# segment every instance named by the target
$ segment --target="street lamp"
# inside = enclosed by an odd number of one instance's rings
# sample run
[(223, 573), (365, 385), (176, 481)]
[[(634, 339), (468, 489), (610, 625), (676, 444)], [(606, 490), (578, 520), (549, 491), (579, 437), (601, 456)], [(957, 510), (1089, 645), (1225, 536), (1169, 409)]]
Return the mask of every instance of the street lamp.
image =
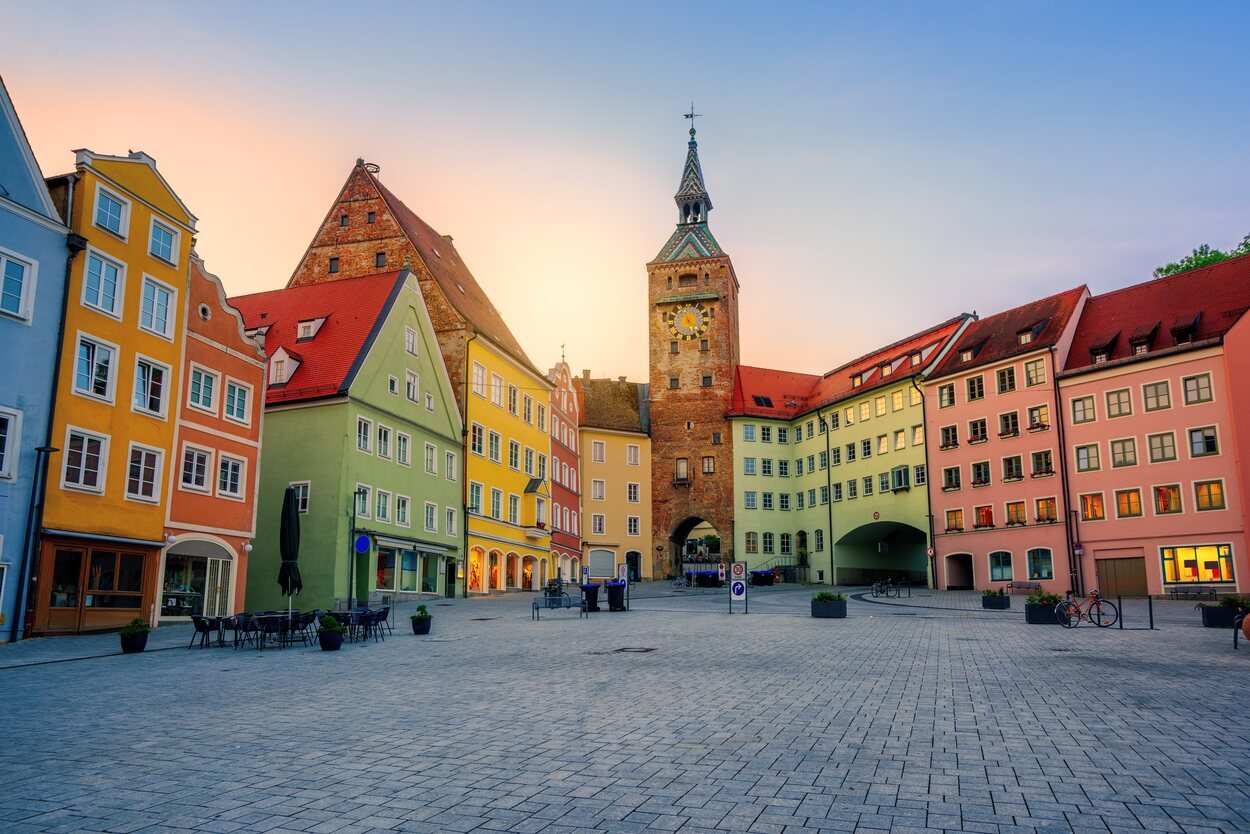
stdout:
[(354, 498), (352, 506), (352, 526), (349, 541), (350, 552), (349, 557), (349, 565), (348, 588), (349, 592), (348, 603), (348, 610), (353, 609), (354, 595), (355, 569), (357, 522), (360, 499), (368, 496), (369, 490), (364, 487), (358, 487), (354, 492)]

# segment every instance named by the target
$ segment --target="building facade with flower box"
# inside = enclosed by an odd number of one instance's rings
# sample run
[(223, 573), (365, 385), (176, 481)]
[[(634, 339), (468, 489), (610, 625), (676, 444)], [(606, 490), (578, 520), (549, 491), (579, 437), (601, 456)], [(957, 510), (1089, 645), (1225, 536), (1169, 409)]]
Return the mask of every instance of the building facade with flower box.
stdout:
[(1086, 304), (1059, 380), (1065, 421), (1070, 506), (1074, 509), (1074, 534), (1084, 553), (1078, 563), (1078, 588), (1097, 588), (1106, 595), (1160, 594), (1198, 586), (1228, 593), (1250, 587), (1245, 531), (1245, 466), (1250, 438), (1245, 409), (1250, 367), (1250, 326), (1243, 321), (1250, 302), (1250, 257), (1243, 257), (1091, 297)]

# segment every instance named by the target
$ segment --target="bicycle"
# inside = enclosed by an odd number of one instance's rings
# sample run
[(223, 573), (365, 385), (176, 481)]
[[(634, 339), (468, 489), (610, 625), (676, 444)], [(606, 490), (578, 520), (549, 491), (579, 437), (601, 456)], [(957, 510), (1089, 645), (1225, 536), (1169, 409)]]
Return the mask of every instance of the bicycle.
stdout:
[(1071, 591), (1067, 592), (1069, 597), (1055, 606), (1055, 616), (1060, 624), (1068, 628), (1074, 628), (1084, 620), (1102, 628), (1109, 628), (1119, 620), (1119, 612), (1115, 605), (1101, 598), (1097, 589), (1091, 589), (1081, 602), (1071, 600)]
[(670, 582), (672, 588), (687, 588), (692, 587), (690, 582), (685, 573), (684, 572)]
[(892, 578), (882, 581), (877, 581), (872, 587), (872, 597), (878, 597), (883, 596), (887, 598), (900, 596), (900, 588), (894, 582)]

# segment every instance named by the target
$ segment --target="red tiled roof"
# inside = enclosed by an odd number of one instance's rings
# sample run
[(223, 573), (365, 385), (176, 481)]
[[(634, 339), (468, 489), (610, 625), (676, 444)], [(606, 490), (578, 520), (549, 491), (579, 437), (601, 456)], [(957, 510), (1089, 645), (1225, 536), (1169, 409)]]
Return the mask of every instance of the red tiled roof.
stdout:
[(1221, 337), (1240, 319), (1250, 305), (1250, 256), (1242, 256), (1205, 267), (1149, 281), (1092, 297), (1086, 303), (1077, 328), (1064, 370), (1069, 371), (1093, 367), (1093, 350), (1109, 350), (1108, 362), (1133, 357), (1133, 342), (1142, 341), (1147, 345), (1147, 356), (1177, 347), (1172, 329), (1197, 322), (1189, 337), (1192, 344)]
[[(980, 319), (969, 326), (938, 368), (930, 375), (930, 379), (960, 372), (1055, 344), (1062, 334), (1087, 289), (1082, 286)], [(1032, 340), (1026, 344), (1020, 344), (1019, 334), (1027, 330), (1032, 331)], [(959, 354), (970, 349), (975, 352), (970, 360), (962, 361)]]
[(540, 376), (545, 377), (532, 363), (496, 308), (460, 257), (451, 239), (438, 233), (410, 209), (366, 168), (366, 174), (384, 199), (432, 276), (453, 308), (478, 330), (494, 341)]
[[(854, 392), (871, 390), (886, 380), (905, 378), (921, 370), (931, 359), (933, 352), (955, 333), (965, 317), (959, 316), (865, 355), (821, 376), (746, 366), (737, 367), (730, 414), (789, 419), (849, 396)], [(922, 352), (923, 358), (920, 365), (913, 367), (908, 359), (914, 352)], [(880, 368), (889, 363), (894, 370), (888, 378), (881, 377)], [(766, 398), (772, 407), (758, 404), (754, 397)], [(861, 385), (854, 385), (854, 378), (861, 375)]]
[[(346, 391), (375, 334), (381, 316), (397, 293), (408, 272), (392, 272), (288, 288), (230, 298), (229, 302), (240, 312), (248, 329), (268, 327), (265, 337), (265, 351), (270, 358), (281, 348), (301, 363), (285, 386), (266, 391), (266, 402), (270, 404), (333, 396)], [(311, 340), (296, 343), (298, 322), (325, 317), (325, 321)]]

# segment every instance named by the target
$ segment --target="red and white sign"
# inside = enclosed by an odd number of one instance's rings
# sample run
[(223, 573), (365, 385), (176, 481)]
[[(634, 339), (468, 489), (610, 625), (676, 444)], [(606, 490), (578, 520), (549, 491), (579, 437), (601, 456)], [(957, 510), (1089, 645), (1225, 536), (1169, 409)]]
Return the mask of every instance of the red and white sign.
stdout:
[(746, 562), (737, 562), (732, 563), (732, 578), (735, 580), (741, 580), (745, 579), (746, 569)]
[(935, 554), (935, 549), (932, 547), (928, 547), (925, 554), (929, 557), (933, 557)]
[(726, 567), (724, 563), (719, 563), (718, 568), (719, 578), (722, 582), (726, 579)]

